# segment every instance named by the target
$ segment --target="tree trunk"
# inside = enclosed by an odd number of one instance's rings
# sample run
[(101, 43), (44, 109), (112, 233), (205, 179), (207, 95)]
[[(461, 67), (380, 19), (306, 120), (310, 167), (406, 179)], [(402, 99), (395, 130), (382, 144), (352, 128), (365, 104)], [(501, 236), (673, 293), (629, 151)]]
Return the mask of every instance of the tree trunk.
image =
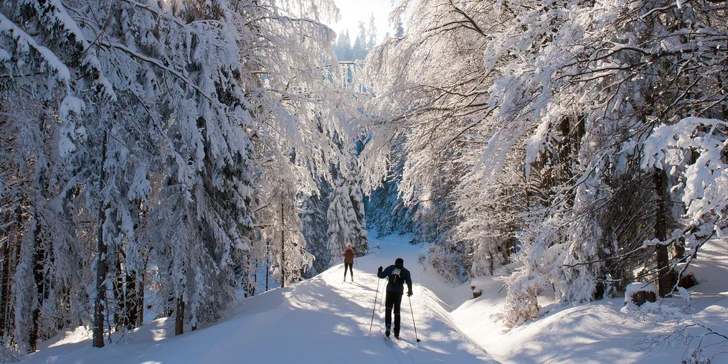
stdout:
[[(93, 340), (93, 347), (104, 347), (104, 314), (106, 302), (105, 291), (105, 283), (107, 270), (106, 261), (107, 248), (103, 241), (103, 229), (100, 223), (98, 229), (97, 252), (98, 256), (97, 261), (96, 287), (97, 295), (95, 300), (94, 309)], [(99, 218), (102, 222), (104, 218), (104, 209), (100, 207)]]
[[(9, 288), (9, 279), (10, 247), (12, 240), (8, 234), (6, 242), (2, 248), (2, 257), (0, 257), (2, 266), (0, 281), (0, 338), (5, 336), (7, 320), (7, 310), (9, 299), (8, 300)], [(20, 205), (16, 209), (18, 216), (17, 222), (19, 222), (21, 217)], [(0, 104), (0, 113), (4, 110)]]
[(16, 225), (11, 234), (9, 234), (7, 240), (2, 249), (2, 278), (0, 296), (0, 323), (0, 337), (4, 337), (6, 333), (10, 332), (11, 321), (9, 319), (12, 306), (10, 297), (11, 293), (10, 289), (11, 285), (10, 281), (11, 277), (15, 272), (15, 266), (18, 259), (15, 259), (14, 248), (18, 251), (17, 247), (22, 238), (22, 233), (20, 227), (25, 224), (22, 224), (23, 216), (23, 211), (19, 203), (15, 211), (16, 215)]
[(41, 225), (36, 214), (36, 225), (34, 233), (34, 265), (33, 269), (34, 281), (36, 285), (36, 301), (32, 313), (31, 324), (32, 326), (29, 337), (29, 345), (31, 353), (36, 351), (38, 342), (40, 335), (40, 317), (46, 291), (44, 272), (45, 249), (43, 249), (43, 245), (41, 237)]
[[(127, 289), (132, 292), (129, 302), (133, 307), (130, 317), (130, 326), (134, 328), (143, 326), (144, 310), (144, 301), (145, 273), (147, 268), (148, 258), (148, 250), (143, 248), (140, 252), (142, 259), (142, 265), (138, 271), (132, 271), (132, 286)], [(142, 229), (147, 228), (147, 224), (142, 222), (146, 221), (148, 210), (140, 198), (138, 201), (138, 221), (143, 224)], [(137, 224), (135, 224), (135, 229), (137, 229)]]
[[(724, 101), (721, 106), (721, 112), (723, 121), (724, 120), (728, 120), (728, 106)], [(719, 72), (717, 75), (718, 83), (720, 86), (720, 90), (725, 90), (724, 80)]]
[[(120, 259), (116, 259), (113, 265), (115, 268), (111, 273), (113, 277), (113, 287), (114, 301), (116, 304), (116, 313), (113, 317), (115, 330), (118, 331), (125, 326), (128, 320), (126, 304), (124, 291), (126, 282), (125, 281), (125, 274), (122, 273), (121, 261)], [(119, 257), (118, 251), (115, 257)]]
[(126, 284), (124, 294), (124, 306), (126, 310), (125, 315), (126, 315), (124, 324), (128, 330), (130, 330), (136, 327), (136, 323), (138, 319), (138, 309), (137, 290), (136, 285), (137, 275), (136, 271), (132, 271), (126, 275)]
[(182, 294), (177, 299), (176, 311), (175, 328), (175, 335), (180, 335), (184, 333), (183, 329), (184, 321), (185, 309), (185, 305)]
[[(655, 237), (661, 241), (667, 240), (667, 222), (668, 218), (667, 199), (667, 184), (665, 172), (659, 168), (655, 173), (654, 178), (657, 197), (657, 207), (655, 225)], [(663, 297), (670, 294), (675, 284), (676, 279), (674, 270), (670, 266), (670, 262), (668, 249), (666, 245), (661, 244), (656, 247), (656, 261), (658, 269), (658, 281), (659, 295)]]
[[(94, 305), (93, 342), (92, 347), (104, 347), (104, 313), (106, 304), (105, 289), (105, 284), (107, 269), (106, 254), (107, 256), (107, 246), (104, 241), (103, 236), (103, 224), (105, 220), (105, 205), (99, 197), (99, 207), (97, 234), (97, 257), (96, 288), (97, 294)], [(99, 191), (103, 191), (105, 180), (105, 172), (103, 166), (105, 164), (106, 154), (107, 136), (105, 132), (104, 137), (104, 144), (102, 148), (101, 174), (99, 186)]]
[(144, 322), (144, 316), (145, 306), (144, 298), (145, 278), (145, 274), (148, 260), (148, 256), (145, 254), (144, 260), (144, 264), (142, 268), (141, 272), (138, 278), (139, 280), (137, 287), (137, 305), (136, 303), (137, 314), (135, 324), (136, 327), (141, 327)]
[(6, 244), (5, 243), (2, 249), (2, 274), (0, 286), (0, 337), (4, 337), (6, 331), (8, 306), (9, 298), (9, 292), (10, 256), (11, 252), (10, 251), (11, 239), (8, 237)]
[(281, 261), (280, 265), (281, 271), (281, 288), (285, 287), (286, 278), (285, 273), (285, 245), (284, 241), (285, 233), (284, 207), (283, 202), (283, 197), (281, 197)]
[[(174, 290), (171, 286), (171, 282), (165, 287), (167, 295), (166, 300), (164, 304), (164, 317), (170, 317), (173, 312), (176, 305), (176, 301), (177, 299), (176, 294)], [(170, 259), (167, 272), (172, 272), (173, 263)], [(170, 280), (171, 281), (171, 277)]]

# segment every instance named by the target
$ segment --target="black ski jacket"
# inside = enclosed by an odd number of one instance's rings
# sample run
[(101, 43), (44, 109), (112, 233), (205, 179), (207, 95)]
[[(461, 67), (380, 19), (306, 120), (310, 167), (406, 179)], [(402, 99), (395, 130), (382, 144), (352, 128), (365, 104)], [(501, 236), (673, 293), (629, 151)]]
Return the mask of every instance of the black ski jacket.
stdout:
[(400, 276), (402, 279), (404, 281), (398, 284), (393, 284), (389, 281), (386, 287), (386, 292), (392, 292), (402, 294), (404, 293), (404, 283), (406, 283), (410, 292), (412, 291), (412, 284), (410, 272), (405, 268), (401, 265), (390, 265), (381, 272), (378, 272), (377, 274), (379, 278), (388, 278), (396, 269), (400, 269)]

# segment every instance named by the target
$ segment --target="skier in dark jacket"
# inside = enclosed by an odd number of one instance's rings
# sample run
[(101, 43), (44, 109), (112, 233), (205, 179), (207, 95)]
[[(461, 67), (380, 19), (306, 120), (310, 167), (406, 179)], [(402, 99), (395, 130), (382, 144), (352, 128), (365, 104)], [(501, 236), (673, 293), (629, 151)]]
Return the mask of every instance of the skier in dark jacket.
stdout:
[(394, 335), (398, 340), (400, 331), (400, 309), (401, 301), (404, 291), (404, 282), (408, 287), (407, 296), (412, 296), (412, 284), (410, 271), (403, 267), (403, 258), (397, 258), (394, 265), (391, 265), (384, 269), (380, 266), (377, 274), (379, 278), (388, 278), (388, 282), (386, 287), (385, 310), (385, 335), (389, 338), (391, 323), (391, 316), (392, 308), (394, 311)]

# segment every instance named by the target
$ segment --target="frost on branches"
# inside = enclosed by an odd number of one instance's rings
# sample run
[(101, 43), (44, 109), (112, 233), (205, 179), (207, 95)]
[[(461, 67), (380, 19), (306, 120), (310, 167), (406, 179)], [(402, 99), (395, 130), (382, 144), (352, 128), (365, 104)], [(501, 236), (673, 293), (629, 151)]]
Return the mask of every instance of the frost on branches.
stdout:
[(554, 286), (558, 299), (567, 304), (600, 298), (635, 281), (656, 282), (660, 296), (672, 292), (680, 272), (674, 268), (709, 237), (722, 232), (725, 188), (723, 158), (725, 151), (726, 90), (725, 43), (728, 38), (724, 5), (712, 2), (685, 3), (670, 1), (606, 2), (571, 4), (548, 3), (526, 0), (485, 4), (465, 0), (401, 1), (391, 17), (411, 16), (406, 34), (376, 47), (369, 55), (367, 72), (375, 83), (376, 97), (366, 104), (373, 118), (366, 126), (371, 136), (363, 153), (365, 191), (371, 191), (403, 162), (398, 192), (406, 205), (417, 208), (421, 239), (433, 242), (431, 261), (446, 277), (503, 274), (508, 293), (506, 321), (513, 326), (539, 315), (538, 297), (543, 287)]
[[(101, 347), (115, 338), (114, 334), (143, 325), (144, 308), (148, 305), (161, 316), (175, 316), (177, 333), (215, 319), (234, 298), (236, 288), (256, 293), (254, 276), (260, 261), (276, 256), (282, 282), (297, 280), (312, 262), (301, 233), (299, 197), (317, 194), (315, 180), (330, 180), (329, 169), (353, 143), (344, 125), (357, 114), (354, 91), (343, 81), (332, 50), (333, 32), (319, 21), (338, 12), (331, 1), (286, 1), (207, 1), (203, 2), (51, 0), (47, 1), (25, 0), (0, 4), (0, 100), (3, 150), (0, 160), (0, 216), (8, 234), (0, 253), (2, 260), (0, 302), (0, 332), (6, 352), (32, 352), (40, 341), (81, 323), (93, 331), (93, 346)], [(266, 204), (284, 207), (277, 235), (262, 228)], [(272, 158), (291, 172), (276, 176), (267, 161)], [(278, 251), (268, 249), (267, 238), (277, 240), (280, 235), (285, 245)], [(344, 148), (333, 142), (336, 133)]]

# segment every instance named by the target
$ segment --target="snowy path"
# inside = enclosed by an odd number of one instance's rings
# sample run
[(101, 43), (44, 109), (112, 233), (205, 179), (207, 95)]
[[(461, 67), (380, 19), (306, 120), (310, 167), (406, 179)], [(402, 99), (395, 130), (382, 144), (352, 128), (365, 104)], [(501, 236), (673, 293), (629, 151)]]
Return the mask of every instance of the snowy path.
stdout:
[[(284, 289), (276, 289), (242, 301), (231, 309), (228, 318), (210, 326), (177, 337), (169, 336), (172, 321), (158, 320), (147, 324), (118, 344), (113, 344), (101, 349), (93, 349), (85, 333), (69, 334), (63, 339), (48, 342), (40, 351), (24, 359), (29, 363), (243, 363), (473, 363), (494, 362), (489, 355), (458, 331), (450, 320), (446, 303), (441, 302), (434, 293), (421, 285), (418, 278), (430, 277), (417, 262), (419, 248), (396, 240), (384, 241), (367, 256), (357, 260), (355, 267), (355, 283), (342, 283), (343, 270), (341, 266), (336, 266), (312, 279)], [(378, 266), (392, 264), (397, 257), (405, 258), (405, 266), (412, 271), (415, 295), (410, 299), (420, 342), (416, 344), (409, 301), (405, 296), (402, 303), (402, 342), (387, 342), (382, 335), (383, 327), (382, 293), (385, 281), (376, 279), (375, 273)], [(372, 312), (377, 285), (379, 289), (373, 326), (369, 335)], [(429, 282), (435, 287), (447, 285), (443, 282)]]
[[(173, 335), (173, 320), (156, 320), (148, 323), (130, 335), (102, 349), (92, 349), (89, 334), (82, 328), (42, 343), (40, 351), (22, 359), (28, 363), (118, 364), (123, 363), (302, 363), (495, 363), (499, 361), (511, 363), (635, 363), (646, 364), (679, 363), (688, 353), (682, 336), (667, 337), (685, 320), (703, 323), (719, 333), (728, 332), (728, 294), (725, 281), (728, 270), (728, 242), (715, 242), (705, 246), (699, 260), (693, 263), (696, 275), (702, 283), (692, 289), (691, 303), (688, 307), (680, 295), (665, 300), (659, 305), (646, 305), (645, 310), (625, 311), (623, 298), (607, 299), (583, 305), (558, 306), (552, 298), (542, 296), (544, 317), (509, 331), (499, 319), (505, 296), (501, 289), (501, 282), (490, 277), (479, 277), (471, 282), (454, 287), (428, 268), (417, 263), (422, 247), (409, 245), (407, 236), (371, 239), (372, 250), (368, 256), (357, 259), (355, 266), (355, 283), (342, 283), (343, 267), (339, 265), (310, 280), (282, 289), (275, 289), (232, 305), (225, 318), (214, 324), (177, 337)], [(388, 341), (382, 336), (383, 316), (381, 306), (384, 281), (375, 278), (376, 267), (392, 264), (397, 257), (402, 257), (413, 278), (414, 294), (411, 300), (420, 343), (416, 344), (409, 302), (405, 296), (402, 309), (402, 342)], [(713, 335), (704, 341), (705, 354), (715, 363), (728, 361), (728, 341)], [(375, 294), (379, 282), (379, 294), (371, 336), (369, 331)], [(471, 300), (470, 284), (483, 288), (483, 296)], [(696, 337), (706, 333), (695, 328), (685, 332)], [(695, 348), (697, 339), (688, 344)]]

